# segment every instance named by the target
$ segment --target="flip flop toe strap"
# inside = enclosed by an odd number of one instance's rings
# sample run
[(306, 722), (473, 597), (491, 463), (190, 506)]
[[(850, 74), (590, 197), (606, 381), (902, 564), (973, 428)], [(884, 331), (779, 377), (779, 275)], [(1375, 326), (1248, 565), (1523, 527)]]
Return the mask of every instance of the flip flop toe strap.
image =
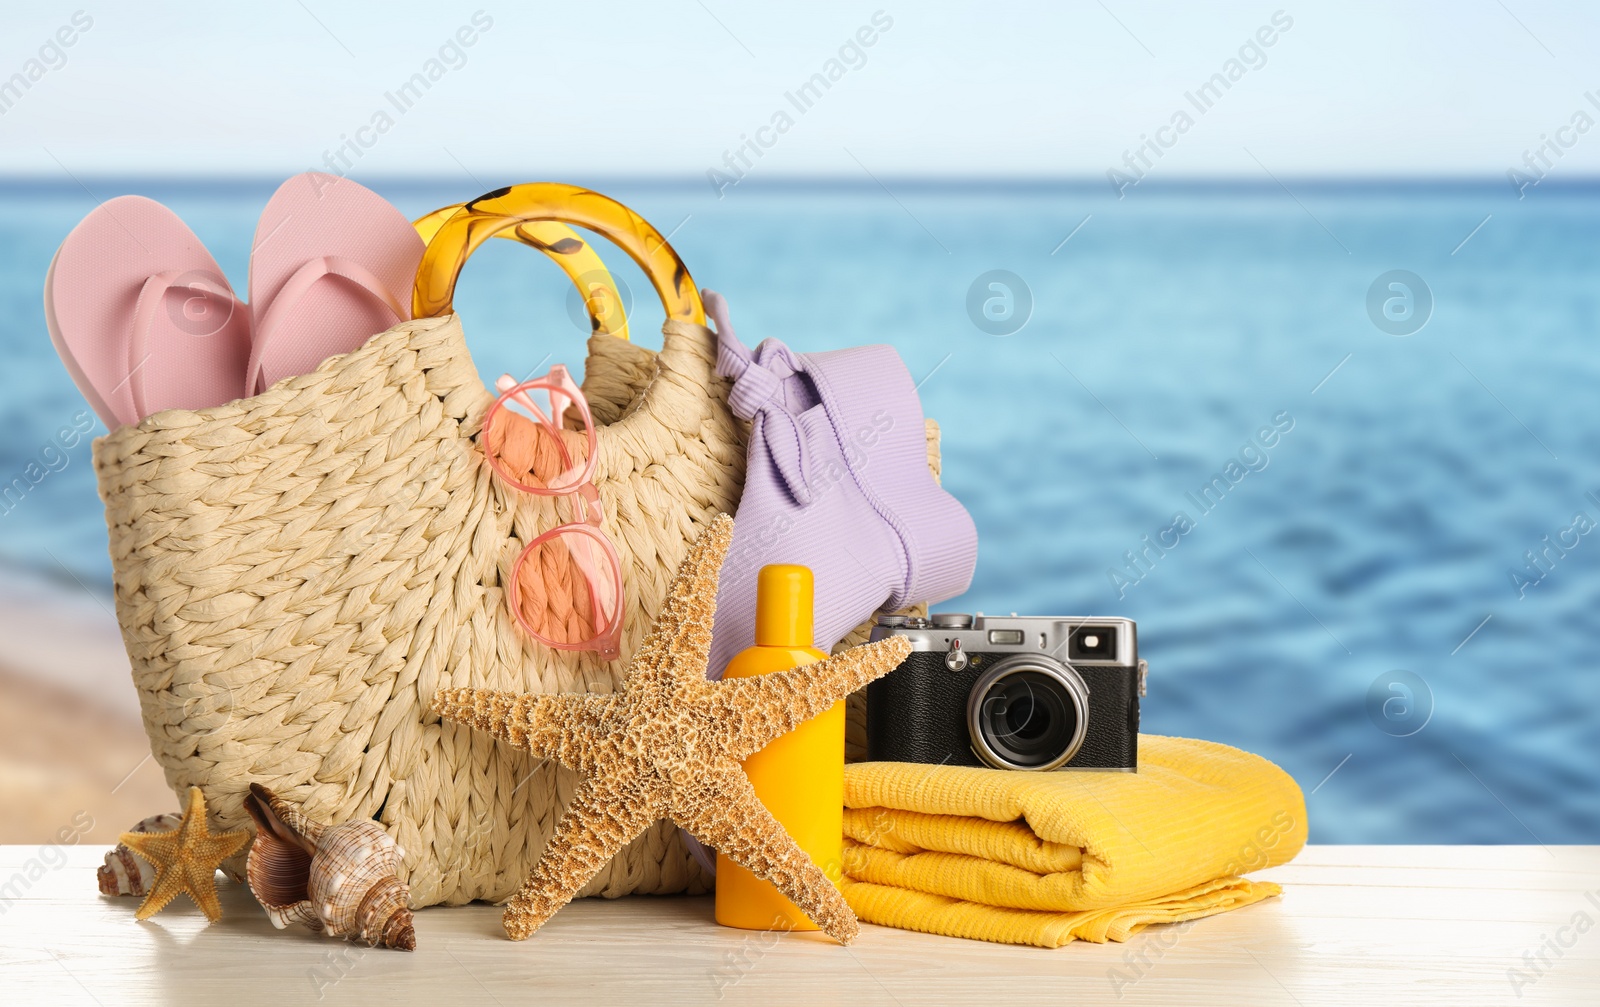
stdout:
[[(330, 255), (309, 260), (293, 273), (276, 295), (255, 329), (251, 358), (246, 377), (246, 394), (258, 394), (265, 390), (261, 385), (264, 352), (272, 343), (275, 333), (296, 310), (307, 295), (319, 282), (330, 277), (345, 281), (387, 310), (393, 324), (409, 319), (409, 313), (393, 295), (382, 280), (368, 268), (353, 260), (338, 255)], [(325, 357), (342, 350), (331, 350)]]
[[(208, 270), (165, 270), (147, 278), (140, 290), (133, 317), (127, 382), (139, 418), (152, 414), (146, 403), (144, 369), (156, 346), (155, 327), (164, 309), (173, 327), (195, 338), (203, 338), (219, 332), (243, 306), (222, 277)], [(187, 295), (177, 311), (168, 303), (167, 294), (174, 289), (186, 291)], [(201, 313), (192, 315), (188, 309), (199, 302), (204, 305)]]

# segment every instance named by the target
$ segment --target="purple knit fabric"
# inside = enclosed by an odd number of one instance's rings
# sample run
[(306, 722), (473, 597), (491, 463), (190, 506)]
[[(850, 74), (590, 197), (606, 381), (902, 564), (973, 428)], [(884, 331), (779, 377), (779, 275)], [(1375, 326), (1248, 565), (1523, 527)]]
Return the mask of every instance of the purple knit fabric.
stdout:
[(707, 290), (703, 298), (719, 335), (717, 373), (733, 380), (729, 403), (737, 415), (752, 422), (745, 484), (729, 552), (721, 573), (708, 674), (717, 679), (732, 656), (754, 643), (757, 574), (770, 563), (797, 563), (812, 569), (815, 583), (814, 645), (825, 652), (877, 610), (943, 600), (966, 591), (975, 566), (977, 542), (973, 521), (958, 501), (939, 486), (928, 469), (924, 418), (912, 378), (894, 348), (882, 345), (799, 355), (777, 340), (765, 340), (753, 353), (735, 336), (723, 298)]

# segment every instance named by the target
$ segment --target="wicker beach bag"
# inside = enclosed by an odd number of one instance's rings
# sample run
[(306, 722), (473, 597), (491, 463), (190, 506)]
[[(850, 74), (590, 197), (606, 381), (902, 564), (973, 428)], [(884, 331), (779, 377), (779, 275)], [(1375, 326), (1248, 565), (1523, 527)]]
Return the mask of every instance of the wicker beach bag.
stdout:
[[(440, 688), (470, 686), (537, 692), (613, 691), (657, 611), (670, 579), (700, 528), (716, 514), (737, 509), (748, 433), (728, 408), (726, 383), (714, 375), (715, 344), (687, 269), (654, 228), (620, 204), (588, 190), (542, 182), (498, 191), (469, 204), (434, 235), (418, 275), (414, 318), (253, 398), (199, 411), (164, 411), (96, 441), (94, 459), (108, 522), (117, 611), (154, 756), (175, 792), (200, 786), (217, 828), (245, 828), (244, 795), (258, 781), (325, 822), (374, 817), (399, 842), (414, 906), (505, 898), (517, 888), (536, 859), (576, 784), (573, 775), (471, 731), (444, 727), (426, 708)], [(525, 542), (565, 520), (566, 504), (509, 489), (491, 472), (476, 437), (493, 396), (479, 378), (451, 302), (458, 270), (482, 241), (530, 222), (555, 220), (582, 226), (616, 243), (645, 270), (668, 312), (659, 353), (603, 333), (590, 338), (583, 386), (598, 427), (597, 485), (626, 585), (621, 661), (603, 662), (595, 653), (554, 651), (523, 635), (508, 611), (502, 589)], [(710, 879), (664, 821), (644, 834), (595, 877), (585, 895), (706, 891)], [(937, 459), (936, 428), (930, 424), (929, 455)]]

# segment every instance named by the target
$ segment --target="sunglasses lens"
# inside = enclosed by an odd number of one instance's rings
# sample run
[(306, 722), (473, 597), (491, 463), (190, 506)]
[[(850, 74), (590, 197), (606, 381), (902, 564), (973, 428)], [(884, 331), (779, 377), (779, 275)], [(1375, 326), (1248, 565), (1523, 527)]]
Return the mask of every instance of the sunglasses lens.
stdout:
[(545, 493), (569, 493), (584, 481), (594, 434), (586, 422), (587, 410), (566, 394), (542, 381), (523, 384), (497, 402), (488, 416), (485, 449), (492, 464), (502, 477), (521, 489)]
[(616, 623), (621, 599), (620, 577), (614, 553), (594, 534), (580, 528), (564, 528), (540, 537), (524, 553), (516, 570), (514, 612), (523, 628), (533, 636), (558, 647), (578, 647), (606, 636)]

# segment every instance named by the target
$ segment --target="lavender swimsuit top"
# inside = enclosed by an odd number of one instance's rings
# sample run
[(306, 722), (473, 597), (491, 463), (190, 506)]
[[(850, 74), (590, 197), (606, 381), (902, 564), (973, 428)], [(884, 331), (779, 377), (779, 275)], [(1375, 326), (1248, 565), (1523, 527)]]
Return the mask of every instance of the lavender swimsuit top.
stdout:
[(912, 378), (894, 348), (882, 345), (799, 355), (777, 340), (764, 340), (753, 353), (736, 338), (723, 297), (705, 290), (704, 301), (719, 336), (717, 373), (733, 380), (729, 402), (735, 414), (752, 422), (745, 484), (729, 552), (721, 573), (708, 674), (717, 679), (731, 657), (754, 642), (757, 573), (767, 563), (796, 563), (811, 568), (815, 581), (815, 647), (826, 651), (875, 612), (942, 600), (966, 591), (975, 566), (977, 539), (973, 521), (959, 502), (937, 484), (928, 467), (924, 418)]

